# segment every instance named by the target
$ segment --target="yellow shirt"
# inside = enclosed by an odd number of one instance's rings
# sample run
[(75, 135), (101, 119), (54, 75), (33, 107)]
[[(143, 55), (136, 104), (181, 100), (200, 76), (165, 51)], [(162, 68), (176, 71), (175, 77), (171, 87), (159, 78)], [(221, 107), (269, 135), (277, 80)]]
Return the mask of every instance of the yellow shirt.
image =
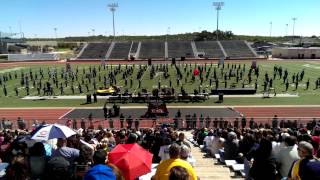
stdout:
[(291, 176), (292, 180), (300, 180), (301, 179), (299, 175), (299, 168), (301, 160), (300, 158), (299, 160), (295, 162), (292, 169)]
[(176, 166), (180, 166), (186, 168), (191, 178), (191, 180), (197, 180), (197, 176), (195, 172), (189, 162), (179, 159), (169, 159), (161, 162), (158, 166), (156, 171), (155, 178), (157, 180), (168, 180), (169, 178), (171, 168)]

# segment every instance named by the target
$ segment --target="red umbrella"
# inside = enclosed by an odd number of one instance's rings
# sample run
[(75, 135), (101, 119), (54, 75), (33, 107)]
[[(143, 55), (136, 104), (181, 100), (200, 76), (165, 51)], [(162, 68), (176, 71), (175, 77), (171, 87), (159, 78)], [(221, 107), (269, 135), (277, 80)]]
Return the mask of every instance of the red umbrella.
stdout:
[(198, 69), (199, 68), (195, 68), (193, 72), (194, 76), (200, 75), (198, 74), (200, 73)]
[(108, 161), (118, 167), (121, 171), (126, 180), (133, 180), (138, 177), (142, 175), (146, 174), (151, 171), (152, 159), (153, 155), (143, 148), (137, 144), (136, 143), (134, 144), (120, 144), (115, 147), (108, 155)]

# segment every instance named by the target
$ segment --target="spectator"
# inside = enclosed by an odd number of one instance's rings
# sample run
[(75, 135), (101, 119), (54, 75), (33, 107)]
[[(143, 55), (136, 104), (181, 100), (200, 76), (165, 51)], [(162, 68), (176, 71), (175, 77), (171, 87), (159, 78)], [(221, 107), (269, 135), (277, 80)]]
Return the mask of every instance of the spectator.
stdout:
[(174, 143), (170, 146), (169, 151), (170, 159), (163, 161), (158, 165), (155, 176), (154, 175), (155, 180), (168, 180), (169, 178), (171, 168), (176, 166), (180, 166), (186, 168), (191, 178), (189, 179), (194, 180), (198, 179), (197, 178), (196, 174), (191, 165), (187, 162), (183, 160), (179, 159), (180, 152), (181, 148), (179, 145)]
[(103, 150), (99, 150), (95, 152), (93, 156), (93, 161), (94, 163), (92, 168), (85, 174), (84, 179), (85, 180), (96, 180), (105, 179), (112, 180), (116, 180), (116, 177), (114, 173), (112, 168), (110, 166), (106, 165), (106, 152)]
[(44, 143), (38, 142), (34, 144), (32, 148), (30, 148), (29, 166), (31, 174), (31, 177), (35, 179), (39, 178), (41, 179), (45, 171), (46, 161), (46, 152), (43, 144)]
[(184, 160), (190, 163), (193, 168), (195, 165), (195, 159), (192, 157), (190, 148), (185, 145), (182, 145), (181, 148), (180, 155), (180, 159)]
[(222, 148), (225, 141), (225, 140), (222, 136), (221, 138), (221, 133), (217, 131), (214, 135), (214, 136), (210, 150), (211, 152), (211, 154), (217, 154), (219, 153), (219, 149), (221, 149)]
[(288, 175), (288, 179), (291, 180), (297, 180), (295, 179), (304, 180), (313, 180), (320, 179), (320, 161), (317, 159), (313, 157), (313, 148), (311, 144), (305, 141), (301, 141), (298, 146), (298, 153), (300, 157), (300, 159), (295, 162), (292, 166), (290, 171)]
[(274, 180), (276, 177), (276, 167), (275, 158), (272, 157), (272, 142), (266, 139), (261, 139), (259, 146), (255, 153), (254, 157), (254, 161), (250, 170), (250, 175), (253, 179), (258, 180)]
[(161, 161), (162, 161), (166, 160), (170, 158), (169, 153), (169, 148), (172, 142), (171, 139), (172, 138), (166, 137), (164, 141), (164, 145), (160, 146), (159, 155), (160, 159), (161, 157)]
[(134, 133), (130, 133), (127, 140), (126, 144), (132, 144), (137, 143), (138, 137), (138, 135)]
[(213, 131), (211, 131), (213, 130), (209, 131), (208, 135), (204, 138), (204, 149), (207, 154), (207, 155), (211, 156), (212, 155), (210, 149), (209, 149), (212, 145), (213, 139), (214, 139), (213, 135)]
[(241, 153), (243, 160), (244, 167), (244, 171), (246, 175), (246, 180), (250, 179), (249, 173), (250, 167), (250, 163), (253, 157), (253, 155), (256, 150), (258, 146), (258, 145), (255, 140), (253, 134), (249, 133), (247, 133), (242, 140), (239, 141), (239, 152)]
[(55, 157), (60, 156), (65, 158), (72, 166), (76, 159), (77, 158), (79, 157), (79, 153), (80, 151), (78, 149), (72, 148), (66, 146), (67, 142), (67, 140), (65, 139), (59, 138), (57, 142), (57, 149), (52, 153), (52, 157)]
[(190, 144), (187, 142), (186, 142), (185, 138), (185, 134), (181, 132), (178, 137), (178, 141), (175, 142), (179, 145), (183, 145), (183, 144), (189, 147), (190, 148), (191, 148)]
[(29, 179), (30, 177), (30, 173), (29, 175), (27, 166), (28, 167), (26, 162), (27, 162), (25, 157), (23, 154), (19, 153), (20, 154), (15, 155), (11, 163), (7, 169), (5, 178), (9, 180), (22, 180)]
[(46, 167), (47, 170), (45, 174), (48, 179), (51, 180), (61, 179), (66, 180), (70, 179), (71, 175), (70, 170), (71, 172), (70, 165), (70, 164), (64, 157), (60, 156), (55, 156), (57, 157), (53, 157), (49, 162), (48, 160), (47, 169)]
[(296, 144), (296, 137), (292, 136), (290, 136), (285, 138), (285, 143), (287, 147), (284, 148), (280, 150), (280, 151), (276, 158), (277, 164), (278, 164), (279, 174), (281, 178), (287, 176), (289, 172), (291, 166), (293, 162), (299, 159), (299, 157)]
[(224, 159), (227, 160), (234, 160), (238, 158), (239, 148), (238, 142), (237, 138), (236, 133), (232, 132), (230, 132), (229, 131), (227, 140), (225, 141), (223, 145), (224, 147)]
[(190, 178), (190, 177), (186, 168), (180, 166), (176, 166), (172, 168), (171, 167), (170, 173), (169, 180), (189, 180)]

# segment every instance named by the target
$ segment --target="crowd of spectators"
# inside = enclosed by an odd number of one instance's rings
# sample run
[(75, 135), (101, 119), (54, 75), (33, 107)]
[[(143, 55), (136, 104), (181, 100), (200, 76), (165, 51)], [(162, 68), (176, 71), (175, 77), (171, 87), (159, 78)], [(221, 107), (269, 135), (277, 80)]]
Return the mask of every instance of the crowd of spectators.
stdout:
[(237, 163), (244, 164), (244, 171), (246, 179), (263, 180), (271, 180), (290, 179), (294, 180), (299, 179), (307, 180), (316, 179), (320, 179), (320, 161), (317, 159), (320, 158), (320, 151), (319, 147), (320, 141), (320, 122), (313, 121), (309, 123), (304, 127), (281, 128), (275, 118), (271, 126), (260, 128), (236, 128), (232, 126), (225, 128), (215, 128), (209, 130), (205, 128), (199, 129), (194, 132), (194, 138), (198, 145), (200, 145), (206, 151), (208, 155), (214, 156), (215, 154), (219, 154), (222, 161), (227, 160), (236, 160)]
[[(151, 163), (159, 164), (152, 179), (198, 179), (194, 169), (195, 161), (191, 153), (191, 145), (186, 139), (185, 134), (170, 126), (164, 125), (155, 128), (135, 129), (124, 128), (120, 129), (77, 129), (77, 134), (66, 139), (54, 139), (46, 141), (35, 141), (30, 138), (31, 131), (3, 129), (0, 135), (0, 178), (5, 179), (96, 179), (102, 178), (124, 180), (121, 169), (112, 164), (108, 163), (108, 153), (118, 144), (128, 144), (137, 143), (154, 155)], [(244, 171), (247, 179), (262, 180), (276, 180), (284, 178), (291, 179), (320, 179), (320, 148), (320, 123), (314, 120), (305, 126), (281, 128), (281, 124), (275, 118), (272, 124), (264, 127), (252, 127), (233, 125), (229, 123), (227, 127), (218, 127), (193, 129), (194, 138), (198, 145), (203, 145), (203, 149), (210, 155), (220, 154), (223, 160), (235, 160), (239, 163), (244, 164)]]
[[(24, 130), (15, 130), (5, 129), (0, 134), (0, 156), (1, 160), (0, 171), (0, 177), (3, 179), (81, 179), (99, 179), (99, 177), (107, 179), (124, 179), (121, 169), (113, 165), (108, 163), (108, 153), (118, 144), (128, 144), (137, 143), (153, 154), (152, 163), (159, 164), (156, 175), (152, 178), (163, 180), (162, 173), (160, 178), (158, 176), (163, 163), (172, 164), (173, 168), (175, 163), (182, 168), (172, 169), (172, 177), (170, 177), (171, 172), (171, 168), (164, 168), (160, 171), (166, 173), (165, 179), (171, 179), (177, 176), (184, 176), (184, 170), (187, 170), (188, 178), (195, 179), (196, 175), (193, 169), (194, 160), (191, 156), (190, 144), (185, 139), (184, 134), (177, 131), (170, 127), (162, 126), (163, 127), (140, 129), (141, 130), (131, 129), (124, 129), (114, 130), (102, 129), (98, 130), (90, 129), (78, 129), (77, 134), (66, 139), (54, 139), (46, 141), (37, 141), (30, 139), (31, 132)], [(176, 153), (174, 156), (171, 152)]]

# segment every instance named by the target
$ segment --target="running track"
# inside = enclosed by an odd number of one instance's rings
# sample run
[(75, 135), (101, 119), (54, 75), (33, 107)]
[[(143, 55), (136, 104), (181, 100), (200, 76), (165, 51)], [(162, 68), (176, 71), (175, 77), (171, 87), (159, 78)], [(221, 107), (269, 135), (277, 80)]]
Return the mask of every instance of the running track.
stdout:
[[(318, 120), (320, 117), (320, 106), (318, 107), (234, 107), (234, 109), (244, 115), (248, 118), (254, 117), (256, 121), (262, 121), (260, 122), (270, 121), (274, 115), (277, 115), (281, 121), (281, 118), (290, 118), (298, 120), (310, 120), (315, 116)], [(32, 125), (33, 121), (37, 120), (41, 121), (44, 120), (48, 123), (65, 123), (67, 119), (62, 119), (60, 118), (69, 113), (73, 108), (30, 108), (0, 108), (0, 118), (4, 118), (15, 121), (18, 117), (22, 117), (26, 121), (28, 126)], [(148, 123), (144, 125), (151, 127), (152, 122)], [(115, 122), (115, 127), (118, 127), (119, 122)], [(100, 122), (96, 121), (98, 122), (94, 124), (98, 124)]]

